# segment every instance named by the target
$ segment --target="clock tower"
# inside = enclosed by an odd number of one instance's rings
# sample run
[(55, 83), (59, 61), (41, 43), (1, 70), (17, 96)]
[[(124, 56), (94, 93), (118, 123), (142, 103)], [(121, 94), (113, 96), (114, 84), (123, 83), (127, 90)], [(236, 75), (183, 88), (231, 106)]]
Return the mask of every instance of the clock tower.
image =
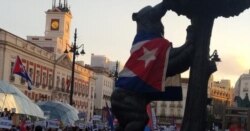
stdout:
[(27, 39), (32, 42), (36, 44), (45, 49), (55, 53), (57, 58), (61, 56), (64, 52), (66, 48), (67, 44), (70, 44), (70, 28), (72, 16), (71, 12), (68, 6), (67, 0), (65, 0), (62, 2), (59, 0), (59, 3), (57, 3), (57, 0), (52, 0), (52, 8), (46, 11), (46, 17), (45, 32), (44, 36), (27, 36)]
[(70, 43), (70, 28), (72, 16), (70, 9), (68, 7), (67, 1), (65, 0), (63, 1), (65, 2), (61, 3), (61, 0), (59, 1), (59, 5), (57, 7), (56, 5), (56, 1), (54, 0), (53, 1), (52, 9), (50, 9), (47, 11), (46, 12), (46, 20), (45, 33), (45, 37), (60, 37), (65, 45)]

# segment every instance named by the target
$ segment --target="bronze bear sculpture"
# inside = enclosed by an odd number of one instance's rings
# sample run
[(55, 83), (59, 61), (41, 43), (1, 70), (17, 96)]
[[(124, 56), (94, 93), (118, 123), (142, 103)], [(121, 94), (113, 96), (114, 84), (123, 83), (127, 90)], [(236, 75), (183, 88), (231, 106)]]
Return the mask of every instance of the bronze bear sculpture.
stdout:
[[(149, 119), (147, 114), (146, 107), (151, 101), (157, 101), (159, 100), (164, 101), (173, 99), (169, 95), (170, 93), (163, 92), (159, 92), (143, 91), (146, 86), (142, 84), (136, 84), (131, 87), (127, 87), (123, 85), (124, 76), (119, 75), (128, 69), (123, 69), (119, 74), (118, 80), (116, 82), (116, 86), (111, 96), (111, 106), (112, 112), (117, 119), (118, 119), (119, 125), (116, 129), (116, 131), (143, 131)], [(157, 5), (153, 7), (149, 6), (145, 7), (138, 12), (137, 13), (133, 13), (132, 18), (137, 24), (137, 33), (134, 39), (133, 46), (137, 47), (143, 41), (160, 40), (158, 41), (168, 42), (163, 36), (164, 34), (164, 27), (161, 21), (161, 19), (165, 14), (168, 9), (164, 4), (164, 2), (162, 2)], [(194, 34), (192, 24), (187, 29), (187, 35), (185, 44), (178, 48), (169, 47), (169, 53), (167, 56), (167, 69), (163, 73), (166, 78), (183, 72), (187, 70), (190, 66), (192, 55), (193, 49), (193, 45), (192, 43)], [(138, 87), (141, 90), (134, 90)], [(135, 81), (131, 81), (127, 83), (129, 84)], [(134, 51), (132, 47), (131, 52)], [(157, 58), (151, 58), (156, 60)], [(169, 42), (171, 46), (171, 42)]]

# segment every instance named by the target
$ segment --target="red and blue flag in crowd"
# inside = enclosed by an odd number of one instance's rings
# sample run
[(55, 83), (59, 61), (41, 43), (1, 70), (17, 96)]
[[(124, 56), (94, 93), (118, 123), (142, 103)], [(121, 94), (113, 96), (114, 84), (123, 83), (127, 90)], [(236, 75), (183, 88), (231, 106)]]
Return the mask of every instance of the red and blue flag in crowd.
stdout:
[(26, 70), (25, 71), (25, 66), (23, 65), (19, 56), (17, 56), (15, 64), (13, 68), (13, 74), (16, 74), (20, 76), (27, 81), (28, 85), (28, 89), (31, 90), (32, 88), (32, 83), (31, 79), (28, 74)]
[(111, 111), (107, 103), (106, 101), (106, 103), (107, 114), (108, 126), (109, 126), (111, 131), (114, 131), (114, 127), (113, 122), (114, 119)]
[(151, 107), (149, 103), (146, 108), (148, 116), (149, 116), (149, 120), (148, 123), (145, 128), (144, 131), (151, 131), (153, 129), (152, 116)]
[(138, 34), (135, 38), (130, 52), (131, 54), (128, 60), (125, 65), (124, 69), (120, 72), (119, 77), (116, 83), (116, 87), (134, 91), (139, 92), (164, 92), (165, 90), (165, 86), (166, 72), (168, 63), (169, 53), (171, 47), (171, 43), (167, 40), (163, 38), (160, 36), (156, 36), (148, 34)]

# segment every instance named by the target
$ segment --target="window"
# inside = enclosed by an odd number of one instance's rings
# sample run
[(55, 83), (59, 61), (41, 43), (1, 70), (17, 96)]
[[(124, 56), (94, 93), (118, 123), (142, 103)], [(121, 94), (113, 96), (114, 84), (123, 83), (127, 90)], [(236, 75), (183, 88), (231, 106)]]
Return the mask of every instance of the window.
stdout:
[(38, 86), (39, 88), (40, 84), (40, 75), (41, 75), (39, 70), (37, 70), (36, 73), (36, 86)]
[(63, 91), (65, 91), (65, 78), (62, 78), (61, 84), (62, 90)]
[(82, 96), (83, 94), (83, 83), (80, 83), (81, 87), (80, 85), (80, 91), (79, 91)]
[(11, 66), (10, 75), (10, 80), (11, 82), (15, 81), (15, 77), (13, 73), (14, 63), (15, 62), (11, 62)]
[(56, 85), (57, 90), (59, 87), (60, 82), (60, 78), (61, 77), (57, 76)]
[(161, 105), (162, 108), (166, 108), (167, 106), (165, 102), (162, 102)]
[(89, 92), (89, 86), (88, 88), (87, 86), (85, 91), (87, 96), (88, 96)]
[(29, 75), (31, 80), (33, 80), (33, 73), (34, 73), (32, 68), (30, 68), (29, 71)]
[(181, 117), (181, 109), (178, 109), (177, 112), (177, 116), (180, 117)]
[(76, 91), (77, 85), (78, 87), (77, 82), (74, 82), (74, 86), (72, 87), (74, 87), (73, 91), (76, 95), (77, 92)]
[(42, 77), (42, 85), (44, 89), (47, 85), (47, 80), (46, 82), (47, 78), (47, 73), (45, 72), (43, 72)]
[(179, 100), (177, 106), (178, 108), (182, 108), (182, 104)]
[(74, 89), (75, 93), (78, 93), (78, 90), (79, 86), (77, 81), (75, 84), (75, 88)]
[(76, 92), (79, 93), (80, 93), (80, 91), (81, 85), (79, 81), (77, 84)]
[(170, 115), (173, 116), (174, 116), (174, 109), (172, 108), (170, 108)]
[(174, 108), (175, 106), (174, 102), (172, 100), (170, 103), (170, 107)]
[(52, 80), (53, 82), (52, 74), (49, 74), (49, 78), (48, 76), (49, 80), (48, 82), (50, 83), (48, 83), (49, 87), (49, 89), (52, 89)]
[(161, 108), (160, 115), (162, 116), (166, 116), (165, 111), (165, 109), (163, 108)]
[(248, 88), (246, 87), (244, 87), (243, 90), (243, 92), (248, 92)]
[(66, 85), (66, 90), (68, 93), (70, 88), (71, 82), (71, 80), (69, 76), (67, 76)]

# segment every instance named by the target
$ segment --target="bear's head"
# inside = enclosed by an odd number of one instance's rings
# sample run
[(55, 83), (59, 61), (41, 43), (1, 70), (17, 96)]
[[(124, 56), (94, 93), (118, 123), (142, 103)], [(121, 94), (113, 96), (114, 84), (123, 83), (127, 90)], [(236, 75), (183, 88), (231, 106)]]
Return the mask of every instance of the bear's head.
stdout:
[(136, 21), (137, 25), (137, 33), (149, 33), (162, 36), (164, 35), (164, 27), (161, 21), (161, 18), (165, 15), (166, 11), (159, 11), (156, 9), (150, 6), (147, 6), (143, 8), (138, 12), (137, 13), (133, 13), (132, 17), (133, 21)]

